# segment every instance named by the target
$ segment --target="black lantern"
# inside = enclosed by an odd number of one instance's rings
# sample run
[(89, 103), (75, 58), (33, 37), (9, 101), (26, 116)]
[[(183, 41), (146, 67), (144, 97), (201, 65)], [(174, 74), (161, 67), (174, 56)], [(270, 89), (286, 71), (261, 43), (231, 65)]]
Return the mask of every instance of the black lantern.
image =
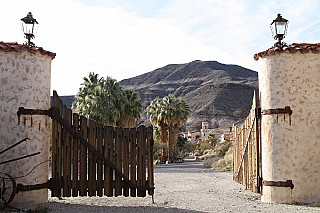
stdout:
[(277, 46), (282, 46), (284, 43), (281, 41), (284, 37), (285, 39), (286, 31), (287, 33), (288, 20), (284, 19), (281, 15), (282, 14), (278, 14), (276, 19), (272, 21), (272, 23), (270, 25), (274, 39), (279, 41), (274, 45)]
[(33, 39), (35, 37), (34, 32), (35, 24), (39, 24), (38, 23), (33, 17), (31, 12), (29, 12), (26, 17), (25, 17), (21, 19), (22, 23), (22, 28), (24, 35), (25, 33), (25, 37), (27, 40), (27, 45), (30, 46), (34, 46), (35, 44), (30, 40)]

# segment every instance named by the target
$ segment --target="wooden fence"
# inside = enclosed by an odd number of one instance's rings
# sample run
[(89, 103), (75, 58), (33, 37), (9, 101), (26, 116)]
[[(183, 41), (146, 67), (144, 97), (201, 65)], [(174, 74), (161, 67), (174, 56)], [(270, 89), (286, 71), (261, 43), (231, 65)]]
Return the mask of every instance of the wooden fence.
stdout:
[(74, 113), (64, 105), (54, 90), (53, 98), (52, 115), (53, 122), (52, 127), (52, 175), (51, 184), (52, 196), (56, 197), (85, 196), (117, 196), (121, 195), (142, 197), (146, 196), (146, 190), (152, 196), (154, 192), (153, 161), (153, 144), (152, 127), (139, 126), (138, 128), (125, 128), (106, 126)]
[(233, 180), (245, 186), (250, 189), (254, 192), (261, 192), (261, 183), (262, 177), (261, 170), (260, 131), (259, 127), (260, 123), (260, 111), (258, 105), (259, 104), (257, 92), (255, 90), (254, 94), (252, 107), (249, 114), (244, 123), (239, 127), (234, 125), (233, 132), (233, 136), (234, 140), (233, 147)]

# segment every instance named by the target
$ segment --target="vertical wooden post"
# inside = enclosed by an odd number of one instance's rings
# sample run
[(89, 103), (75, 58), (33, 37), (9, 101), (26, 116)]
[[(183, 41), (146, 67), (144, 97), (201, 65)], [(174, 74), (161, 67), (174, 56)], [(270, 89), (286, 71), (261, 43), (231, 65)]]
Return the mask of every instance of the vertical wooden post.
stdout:
[[(102, 160), (98, 159), (97, 160), (97, 177), (96, 184), (97, 196), (103, 196), (103, 165)], [(103, 129), (103, 125), (99, 123), (96, 124), (97, 132), (95, 133), (97, 133), (96, 137), (97, 139), (96, 141), (97, 145), (97, 149), (103, 156), (103, 133), (104, 133)]]
[[(55, 120), (53, 120), (52, 131), (52, 178), (57, 181), (59, 181), (59, 188), (61, 185), (61, 165), (62, 161), (61, 157), (61, 136), (62, 138), (61, 131), (61, 125)], [(61, 108), (61, 102), (58, 96), (56, 91), (53, 91), (53, 107), (58, 109), (60, 110)], [(61, 197), (61, 189), (53, 189), (51, 195), (53, 197)], [(61, 115), (61, 111), (59, 111), (60, 116)]]
[[(136, 135), (137, 129), (135, 128), (131, 128), (130, 131), (130, 181), (135, 185), (137, 185), (136, 172), (137, 159), (136, 155), (137, 151), (136, 152), (137, 146), (137, 142)], [(136, 188), (131, 187), (130, 192), (131, 197), (136, 197)]]
[[(142, 187), (146, 185), (145, 182), (146, 181), (145, 178), (146, 167), (145, 162), (145, 145), (146, 141), (145, 132), (145, 127), (143, 126), (139, 126), (138, 129), (137, 134), (138, 132), (137, 141), (137, 163), (138, 161), (137, 168), (137, 188)], [(138, 189), (137, 195), (139, 196), (137, 197), (145, 197), (146, 193), (145, 191), (141, 190)]]
[(260, 154), (259, 145), (260, 137), (259, 139), (260, 133), (259, 124), (259, 120), (261, 116), (259, 114), (259, 101), (258, 92), (256, 89), (254, 92), (254, 98), (255, 116), (255, 122), (256, 122), (254, 126), (255, 135), (255, 139), (254, 144), (255, 142), (256, 161), (255, 163), (256, 165), (255, 178), (256, 185), (254, 191), (255, 192), (260, 193), (260, 181), (259, 183), (260, 175)]
[[(79, 166), (79, 151), (80, 143), (74, 136), (73, 141), (73, 145), (72, 166), (72, 196), (77, 197), (78, 195), (79, 187), (78, 180), (79, 178), (78, 179), (79, 172), (78, 174)], [(73, 129), (77, 132), (79, 133), (79, 118), (78, 114), (74, 113), (73, 116)]]
[[(63, 128), (63, 196), (66, 197), (70, 197), (71, 195), (71, 149), (72, 139), (70, 133)], [(71, 109), (68, 109), (64, 104), (63, 111), (63, 118), (66, 123), (71, 126), (72, 124), (72, 113)]]
[[(95, 196), (96, 188), (96, 156), (91, 152), (89, 152), (88, 155), (88, 192), (89, 196)], [(88, 143), (94, 147), (96, 148), (96, 124), (93, 120), (89, 120), (89, 129), (88, 127), (89, 132)]]
[(147, 126), (147, 148), (148, 172), (148, 177), (149, 189), (148, 193), (149, 195), (153, 195), (154, 193), (154, 176), (153, 159), (153, 129), (150, 125), (148, 128)]
[[(104, 131), (104, 155), (108, 160), (109, 162), (114, 163), (114, 159), (113, 155), (114, 155), (113, 151), (114, 145), (113, 147), (114, 141), (114, 130), (112, 126), (105, 126)], [(110, 167), (105, 164), (104, 165), (104, 195), (109, 196), (107, 197), (113, 196), (113, 171)]]
[[(83, 145), (81, 143), (80, 150), (80, 179), (79, 183), (80, 187), (79, 191), (80, 196), (86, 196), (87, 194), (87, 153), (87, 148)], [(80, 119), (80, 129), (82, 138), (85, 140), (87, 139), (87, 119), (83, 116), (81, 116)]]
[[(115, 145), (115, 160), (116, 168), (120, 171), (122, 171), (122, 130), (120, 127), (116, 127), (115, 130), (116, 130)], [(122, 194), (122, 188), (121, 183), (123, 178), (116, 173), (115, 178), (115, 196), (123, 195)]]
[[(128, 128), (124, 128), (123, 131), (122, 149), (123, 151), (123, 173), (125, 177), (129, 180), (129, 130)], [(124, 182), (123, 195), (126, 197), (130, 196), (129, 195), (129, 186), (127, 182)]]

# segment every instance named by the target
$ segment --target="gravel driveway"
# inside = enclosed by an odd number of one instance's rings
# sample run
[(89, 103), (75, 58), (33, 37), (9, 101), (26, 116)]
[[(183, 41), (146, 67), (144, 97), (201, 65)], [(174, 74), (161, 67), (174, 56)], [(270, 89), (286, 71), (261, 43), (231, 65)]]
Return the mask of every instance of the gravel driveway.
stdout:
[(278, 204), (268, 204), (260, 202), (260, 196), (248, 190), (245, 190), (243, 186), (232, 181), (232, 172), (215, 172), (210, 169), (202, 169), (202, 162), (191, 159), (188, 159), (183, 163), (155, 166), (155, 186), (156, 188), (154, 197), (155, 203), (153, 204), (150, 196), (143, 198), (117, 197), (88, 197), (66, 198), (59, 200), (56, 198), (50, 198), (49, 203), (41, 205), (49, 207), (50, 212), (121, 212), (133, 213), (138, 212), (164, 213), (175, 212), (179, 213), (186, 212), (192, 213), (201, 212), (294, 212), (320, 212), (320, 207)]

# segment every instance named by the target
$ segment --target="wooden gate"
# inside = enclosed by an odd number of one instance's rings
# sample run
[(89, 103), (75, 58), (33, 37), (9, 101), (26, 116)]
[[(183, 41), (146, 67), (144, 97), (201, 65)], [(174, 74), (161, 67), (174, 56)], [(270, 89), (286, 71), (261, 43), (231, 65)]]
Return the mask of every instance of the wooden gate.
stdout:
[(52, 127), (52, 179), (50, 180), (51, 196), (55, 197), (86, 196), (132, 196), (145, 197), (147, 190), (149, 195), (153, 195), (154, 191), (153, 160), (153, 135), (152, 127), (139, 126), (138, 128), (125, 128), (106, 126), (74, 113), (64, 105), (54, 90), (51, 116), (53, 120)]
[(252, 107), (249, 114), (244, 123), (239, 127), (234, 125), (233, 132), (233, 136), (234, 140), (233, 147), (233, 180), (245, 186), (250, 189), (254, 192), (261, 192), (262, 179), (261, 164), (261, 148), (260, 131), (261, 111), (259, 107), (259, 102), (257, 92), (256, 90), (254, 93)]

